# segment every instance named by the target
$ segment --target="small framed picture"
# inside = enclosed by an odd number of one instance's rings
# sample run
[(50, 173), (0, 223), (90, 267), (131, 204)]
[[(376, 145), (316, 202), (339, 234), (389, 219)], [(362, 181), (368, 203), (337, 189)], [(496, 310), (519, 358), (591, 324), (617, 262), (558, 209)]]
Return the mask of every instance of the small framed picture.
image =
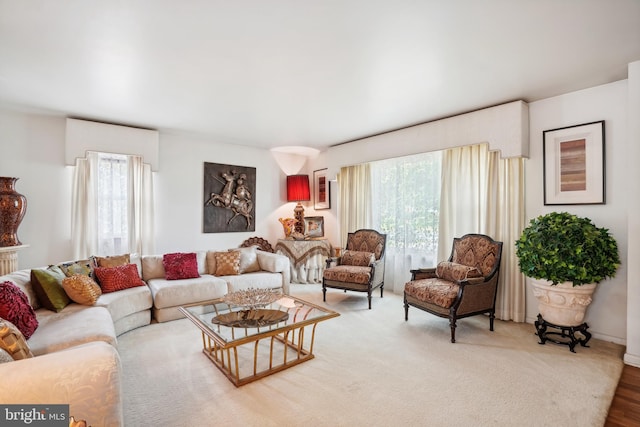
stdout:
[(605, 204), (605, 137), (604, 120), (590, 123), (543, 131), (543, 147), (544, 205)]
[(314, 216), (312, 217), (304, 217), (305, 233), (305, 237), (313, 238), (322, 237), (324, 236), (324, 216)]
[(321, 169), (313, 172), (314, 192), (314, 209), (317, 210), (330, 209), (331, 206), (330, 201), (330, 183), (327, 177), (327, 169)]

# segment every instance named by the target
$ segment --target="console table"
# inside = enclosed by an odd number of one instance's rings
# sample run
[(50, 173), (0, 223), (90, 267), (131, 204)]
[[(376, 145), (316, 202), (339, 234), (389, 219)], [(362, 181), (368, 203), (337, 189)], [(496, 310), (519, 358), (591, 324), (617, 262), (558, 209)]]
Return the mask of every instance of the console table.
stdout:
[(301, 240), (297, 240), (279, 239), (275, 247), (276, 253), (284, 255), (290, 259), (291, 283), (321, 283), (326, 260), (329, 256), (331, 251), (331, 245), (327, 239)]

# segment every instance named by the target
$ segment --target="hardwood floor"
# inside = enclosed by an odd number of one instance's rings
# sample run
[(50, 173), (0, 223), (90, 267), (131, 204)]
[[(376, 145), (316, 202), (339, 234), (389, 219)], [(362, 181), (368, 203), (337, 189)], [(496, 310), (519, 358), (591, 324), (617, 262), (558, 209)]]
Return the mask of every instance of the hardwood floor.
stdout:
[(640, 426), (640, 368), (625, 365), (605, 424), (605, 427), (623, 427)]

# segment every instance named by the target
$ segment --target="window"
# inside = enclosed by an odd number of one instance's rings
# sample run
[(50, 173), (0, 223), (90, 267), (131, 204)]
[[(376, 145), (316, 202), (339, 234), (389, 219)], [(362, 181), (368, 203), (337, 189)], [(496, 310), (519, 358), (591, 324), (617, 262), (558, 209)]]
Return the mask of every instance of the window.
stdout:
[(409, 278), (409, 270), (414, 268), (435, 266), (437, 258), (441, 163), (441, 152), (434, 152), (371, 162), (373, 221), (373, 228), (387, 234), (385, 273), (390, 275), (384, 282), (403, 285)]
[(97, 205), (98, 251), (104, 255), (114, 255), (128, 252), (129, 245), (128, 238), (128, 190), (129, 186), (128, 169), (128, 160), (126, 155), (98, 153)]
[(78, 259), (94, 255), (102, 256), (129, 253), (154, 253), (153, 176), (150, 165), (143, 163), (142, 157), (133, 155), (107, 154), (89, 151), (86, 158), (77, 158), (74, 174), (72, 196), (72, 222), (71, 233), (74, 257)]

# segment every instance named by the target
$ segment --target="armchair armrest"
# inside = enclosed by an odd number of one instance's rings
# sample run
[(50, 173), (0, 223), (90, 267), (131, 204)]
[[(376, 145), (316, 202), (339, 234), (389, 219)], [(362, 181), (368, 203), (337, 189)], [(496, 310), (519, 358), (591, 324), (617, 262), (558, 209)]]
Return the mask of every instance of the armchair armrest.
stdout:
[(330, 256), (325, 260), (326, 266), (326, 268), (330, 268), (332, 265), (332, 263), (335, 263), (336, 267), (338, 265), (340, 265), (340, 261), (341, 257), (335, 256)]
[(412, 277), (411, 275), (411, 280), (417, 280), (424, 279), (433, 278), (437, 277), (436, 273), (436, 269), (435, 267), (433, 268), (426, 268), (416, 269), (410, 270)]

